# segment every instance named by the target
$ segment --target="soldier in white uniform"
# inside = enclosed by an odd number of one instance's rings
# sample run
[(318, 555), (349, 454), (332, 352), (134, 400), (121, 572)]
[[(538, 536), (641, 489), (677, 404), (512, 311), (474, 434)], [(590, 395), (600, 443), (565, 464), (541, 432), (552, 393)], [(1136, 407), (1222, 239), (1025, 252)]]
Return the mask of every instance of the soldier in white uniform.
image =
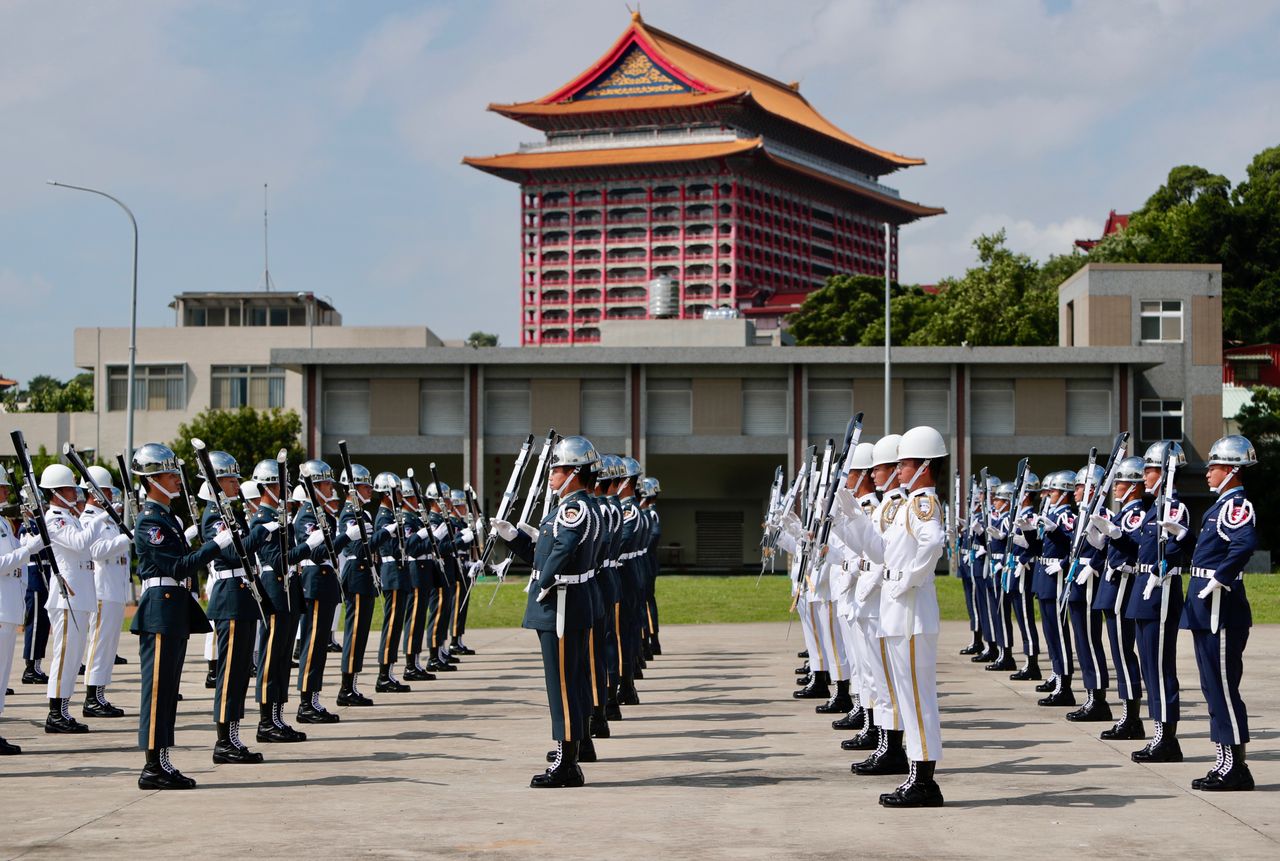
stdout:
[(896, 510), (883, 535), (866, 518), (852, 515), (853, 531), (859, 538), (863, 553), (886, 566), (881, 591), (881, 621), (891, 672), (890, 684), (903, 719), (907, 753), (911, 761), (908, 779), (893, 792), (880, 795), (882, 807), (935, 807), (943, 804), (943, 796), (934, 778), (935, 763), (942, 757), (936, 682), (936, 662), (939, 613), (933, 582), (935, 566), (941, 557), (945, 541), (941, 504), (936, 495), (936, 462), (948, 455), (941, 435), (931, 427), (915, 427), (903, 434), (898, 447), (898, 478), (908, 497)]
[[(92, 536), (90, 555), (93, 561), (96, 599), (96, 606), (89, 619), (88, 651), (84, 659), (86, 675), (86, 696), (82, 709), (84, 717), (121, 717), (125, 712), (109, 702), (105, 694), (106, 686), (111, 682), (128, 594), (131, 539), (120, 532), (113, 519), (97, 500), (90, 496), (80, 521)], [(114, 504), (121, 494), (112, 485), (112, 476), (104, 467), (94, 465), (87, 468), (93, 479)]]
[[(28, 558), (43, 549), (43, 540), (34, 534), (19, 538), (7, 514), (0, 516), (0, 715), (4, 710), (5, 698), (17, 637), (22, 628), (25, 608), (26, 568)], [(0, 507), (7, 507), (12, 489), (7, 471), (0, 465)], [(0, 755), (14, 755), (21, 752), (21, 748), (0, 737)]]
[(74, 693), (78, 669), (85, 651), (91, 615), (96, 608), (96, 588), (91, 549), (94, 534), (80, 523), (76, 481), (69, 467), (54, 463), (44, 469), (39, 484), (49, 498), (45, 521), (56, 562), (70, 592), (65, 596), (60, 588), (52, 585), (46, 605), (51, 624), (50, 650), (52, 654), (47, 691), (49, 711), (45, 724), (45, 733), (82, 733), (88, 731), (88, 726), (75, 720), (69, 712), (69, 702)]
[[(835, 519), (842, 516), (837, 508), (833, 513), (833, 527), (829, 537), (829, 558), (834, 566), (832, 590), (836, 597), (837, 622), (841, 625), (842, 637), (850, 666), (852, 696), (848, 714), (832, 723), (834, 730), (863, 730), (866, 725), (866, 710), (875, 699), (870, 653), (864, 637), (861, 616), (865, 607), (857, 598), (857, 587), (865, 560), (842, 541), (835, 530)], [(878, 504), (873, 481), (868, 474), (872, 464), (873, 445), (868, 442), (858, 444), (850, 454), (845, 488), (868, 512)]]

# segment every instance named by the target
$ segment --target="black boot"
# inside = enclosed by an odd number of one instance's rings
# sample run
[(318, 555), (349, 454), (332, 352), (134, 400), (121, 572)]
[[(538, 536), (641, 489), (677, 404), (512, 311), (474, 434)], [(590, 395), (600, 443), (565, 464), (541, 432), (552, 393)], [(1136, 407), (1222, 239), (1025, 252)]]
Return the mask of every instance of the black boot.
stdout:
[(48, 677), (36, 664), (35, 660), (27, 660), (23, 675), (21, 680), (24, 685), (48, 684)]
[(167, 748), (146, 750), (146, 762), (138, 780), (139, 788), (145, 790), (178, 790), (195, 788), (196, 782), (180, 773), (169, 761)]
[(375, 685), (375, 691), (380, 693), (389, 692), (397, 693), (410, 692), (411, 690), (410, 686), (404, 684), (392, 676), (390, 671), (391, 667), (387, 664), (380, 665), (379, 672)]
[(274, 724), (281, 732), (285, 737), (282, 741), (291, 742), (301, 742), (307, 739), (306, 733), (298, 730), (287, 723), (283, 717), (283, 703), (274, 703), (272, 715)]
[(1016, 663), (1009, 651), (1004, 647), (999, 647), (997, 659), (985, 668), (988, 671), (992, 671), (1005, 672), (1018, 669)]
[(811, 682), (800, 690), (793, 692), (793, 697), (797, 699), (826, 699), (830, 697), (829, 676), (826, 671), (817, 671), (812, 674)]
[(996, 659), (997, 651), (994, 643), (986, 644), (982, 650), (975, 654), (970, 659), (972, 663), (988, 663)]
[(1252, 791), (1255, 787), (1254, 779), (1245, 761), (1245, 745), (1219, 745), (1221, 762), (1216, 770), (1211, 772), (1204, 778), (1193, 781), (1192, 788), (1204, 791), (1222, 792), (1227, 791)]
[(275, 704), (267, 703), (260, 705), (260, 718), (256, 733), (256, 740), (260, 743), (285, 743), (295, 741), (291, 733), (285, 731), (275, 723)]
[(805, 687), (812, 683), (815, 674), (811, 672), (805, 675), (796, 677), (795, 684), (801, 687)]
[(809, 659), (809, 653), (806, 649), (801, 651), (797, 652), (797, 658), (805, 659)]
[(1058, 679), (1056, 673), (1051, 673), (1048, 679), (1035, 686), (1035, 692), (1048, 693), (1054, 691), (1057, 685)]
[(611, 738), (611, 731), (608, 722), (605, 706), (594, 706), (590, 721), (590, 736), (594, 738)]
[(1140, 717), (1140, 709), (1139, 700), (1124, 700), (1122, 715), (1114, 726), (1101, 732), (1099, 737), (1104, 740), (1139, 740), (1145, 738), (1145, 728)]
[(292, 667), (296, 668), (299, 666), (301, 650), (302, 645), (300, 640), (296, 640), (292, 655)]
[(115, 718), (124, 716), (125, 712), (105, 699), (105, 686), (88, 686), (85, 703), (82, 708), (83, 717)]
[(618, 698), (618, 686), (613, 684), (610, 688), (605, 708), (605, 715), (608, 720), (613, 721), (620, 721), (623, 719)]
[(598, 759), (593, 740), (589, 733), (579, 740), (578, 745), (577, 762), (583, 762), (594, 763)]
[(1140, 763), (1161, 762), (1180, 762), (1184, 759), (1176, 733), (1177, 722), (1156, 722), (1154, 738), (1146, 747), (1131, 754), (1132, 761)]
[(909, 774), (910, 764), (903, 747), (903, 731), (886, 730), (881, 743), (868, 759), (853, 766), (853, 772), (862, 776), (874, 775)]
[(632, 678), (635, 680), (643, 680), (645, 677), (643, 671), (646, 665), (643, 660), (638, 660), (632, 672)]
[(984, 645), (979, 632), (973, 630), (970, 644), (959, 650), (959, 654), (965, 656), (969, 656), (978, 654), (983, 651)]
[(794, 674), (798, 676), (807, 676), (811, 671), (809, 664), (806, 660), (804, 664), (794, 669)]
[(455, 638), (451, 643), (450, 648), (453, 653), (465, 656), (475, 655), (477, 652), (464, 644), (459, 638)]
[(345, 672), (342, 676), (341, 686), (336, 698), (338, 706), (373, 706), (373, 701), (365, 696), (356, 689), (355, 674)]
[(825, 703), (815, 707), (815, 712), (820, 714), (847, 713), (852, 710), (853, 706), (852, 698), (849, 693), (850, 681), (837, 681), (837, 692)]
[(87, 725), (77, 721), (70, 715), (68, 706), (69, 700), (60, 698), (50, 698), (49, 703), (49, 709), (44, 728), (46, 733), (55, 734), (73, 734), (86, 733), (90, 730)]
[(8, 742), (2, 737), (0, 737), (0, 756), (17, 755), (21, 753), (21, 747)]
[[(642, 654), (643, 658), (646, 662), (654, 659), (655, 654), (649, 641), (647, 638), (642, 638)], [(589, 761), (584, 759), (583, 761)]]
[(634, 677), (630, 674), (625, 674), (623, 677), (619, 686), (618, 697), (619, 704), (631, 706), (640, 704), (640, 700), (634, 682)]
[(206, 689), (214, 689), (216, 685), (217, 664), (216, 660), (211, 660), (207, 662), (207, 673), (205, 679), (204, 685)]
[(117, 654), (114, 659), (114, 665), (124, 665), (128, 663), (127, 659)]
[(314, 724), (335, 723), (340, 721), (339, 716), (326, 710), (319, 702), (318, 693), (314, 692), (302, 692), (296, 718), (301, 723)]
[(551, 766), (544, 773), (533, 776), (530, 783), (531, 788), (548, 788), (579, 787), (585, 784), (584, 776), (578, 764), (578, 741), (557, 742), (556, 755)]
[(651, 635), (650, 642), (652, 653), (656, 656), (662, 656), (662, 651), (656, 630), (655, 633)]
[(342, 653), (342, 646), (334, 639), (331, 638), (326, 648), (329, 653)]
[(1016, 681), (1026, 681), (1030, 680), (1039, 681), (1042, 677), (1041, 671), (1038, 665), (1038, 661), (1036, 656), (1028, 656), (1025, 665), (1020, 669), (1010, 675), (1010, 679)]
[(860, 706), (856, 706), (844, 717), (832, 722), (832, 728), (835, 730), (847, 730), (858, 731), (864, 728), (868, 720), (868, 714), (870, 710)]
[(873, 709), (867, 708), (865, 712), (865, 721), (861, 732), (851, 738), (841, 741), (841, 749), (848, 751), (858, 750), (863, 751), (875, 751), (879, 745), (879, 730), (874, 724)]
[(934, 778), (935, 763), (931, 761), (918, 761), (910, 764), (907, 780), (893, 792), (882, 794), (878, 800), (882, 806), (896, 808), (941, 807), (944, 801), (942, 794)]
[(1073, 722), (1100, 722), (1114, 720), (1109, 704), (1105, 698), (1105, 691), (1100, 689), (1089, 689), (1087, 693), (1086, 701), (1083, 706), (1067, 714), (1066, 719)]
[(234, 722), (221, 722), (216, 725), (217, 737), (211, 760), (216, 764), (257, 764), (263, 761), (262, 754), (251, 751), (238, 742), (238, 721)]
[(1047, 696), (1038, 700), (1038, 705), (1046, 707), (1061, 707), (1076, 705), (1074, 693), (1071, 687), (1071, 676), (1064, 676), (1058, 678), (1052, 692)]
[(431, 681), (436, 679), (435, 675), (424, 668), (420, 664), (418, 656), (416, 655), (406, 655), (405, 671), (402, 678), (406, 681)]

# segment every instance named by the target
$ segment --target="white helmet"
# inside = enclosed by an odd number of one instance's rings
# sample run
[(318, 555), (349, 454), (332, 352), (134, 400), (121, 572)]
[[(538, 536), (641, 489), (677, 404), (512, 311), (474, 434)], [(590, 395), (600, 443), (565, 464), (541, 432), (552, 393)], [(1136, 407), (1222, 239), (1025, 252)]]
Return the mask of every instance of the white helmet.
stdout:
[(0, 486), (12, 486), (10, 481), (8, 472), (3, 465), (0, 465)]
[(898, 446), (898, 460), (907, 459), (931, 460), (947, 456), (946, 444), (941, 434), (934, 428), (927, 426), (917, 426), (904, 433)]
[(198, 498), (207, 502), (215, 502), (216, 500), (213, 492), (208, 482), (203, 480), (197, 494)]
[(258, 483), (252, 479), (241, 483), (240, 488), (246, 500), (260, 499), (261, 495), (261, 491)]
[[(114, 479), (111, 473), (104, 467), (95, 464), (87, 467), (87, 471), (94, 481), (110, 498), (114, 499), (118, 494), (117, 490), (114, 486)], [(82, 481), (81, 486), (87, 490), (89, 486), (87, 481)]]
[(298, 502), (308, 502), (308, 497), (306, 491), (303, 485), (297, 483), (291, 493), (291, 501)]
[(78, 486), (71, 469), (63, 464), (54, 463), (46, 467), (42, 473), (39, 484), (40, 488), (49, 489), (72, 488)]
[(872, 443), (866, 442), (860, 442), (855, 448), (850, 459), (850, 470), (863, 470), (868, 469), (874, 464), (874, 457), (873, 452), (875, 447)]
[(901, 435), (895, 434), (890, 434), (883, 437), (873, 445), (872, 466), (877, 466), (896, 463), (898, 459), (898, 452)]

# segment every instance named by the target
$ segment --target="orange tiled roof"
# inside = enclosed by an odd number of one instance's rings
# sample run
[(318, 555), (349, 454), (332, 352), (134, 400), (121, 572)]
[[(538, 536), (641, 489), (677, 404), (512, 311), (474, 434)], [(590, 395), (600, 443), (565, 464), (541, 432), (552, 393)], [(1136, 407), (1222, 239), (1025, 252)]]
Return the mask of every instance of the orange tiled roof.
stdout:
[(587, 150), (540, 152), (521, 152), (482, 157), (469, 157), (462, 159), (465, 164), (492, 172), (511, 170), (543, 170), (566, 168), (688, 161), (736, 155), (760, 148), (763, 142), (758, 138), (733, 141), (662, 146), (650, 146)]
[[(644, 23), (638, 13), (633, 13), (631, 25), (595, 64), (568, 84), (533, 102), (491, 105), (490, 109), (508, 116), (573, 114), (645, 108), (637, 99), (653, 99), (653, 107), (671, 107), (707, 104), (746, 94), (767, 112), (881, 159), (896, 168), (923, 164), (924, 160), (873, 147), (841, 130), (818, 112), (798, 91), (798, 85), (785, 84)], [(637, 45), (671, 76), (684, 84), (688, 91), (617, 99), (593, 99), (585, 105), (573, 98), (588, 88), (633, 45)]]

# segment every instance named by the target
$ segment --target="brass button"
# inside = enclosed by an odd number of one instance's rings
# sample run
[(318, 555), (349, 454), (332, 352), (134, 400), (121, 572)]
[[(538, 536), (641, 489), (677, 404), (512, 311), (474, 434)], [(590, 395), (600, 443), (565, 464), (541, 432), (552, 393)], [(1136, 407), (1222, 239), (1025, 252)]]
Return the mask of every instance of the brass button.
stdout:
[(164, 598), (167, 599), (171, 596), (170, 595), (169, 593), (164, 593)]

